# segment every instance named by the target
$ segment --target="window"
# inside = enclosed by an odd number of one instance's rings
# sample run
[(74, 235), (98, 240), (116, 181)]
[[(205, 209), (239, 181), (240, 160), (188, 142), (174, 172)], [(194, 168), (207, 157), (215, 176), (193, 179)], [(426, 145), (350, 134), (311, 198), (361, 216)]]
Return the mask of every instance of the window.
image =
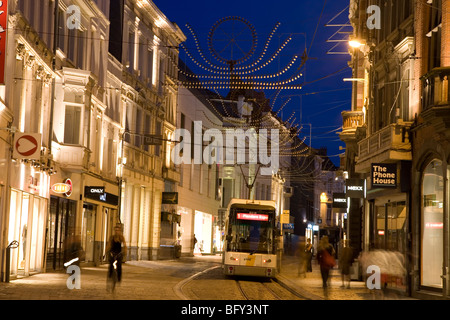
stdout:
[(431, 8), (431, 14), (430, 18), (429, 31), (426, 35), (429, 39), (429, 48), (428, 69), (430, 70), (437, 67), (440, 67), (441, 49), (441, 34), (442, 12), (442, 0), (433, 0)]
[(65, 15), (64, 11), (60, 8), (59, 7), (58, 14), (58, 42), (57, 47), (60, 48), (64, 53), (65, 49), (65, 25), (66, 21), (65, 19)]
[[(146, 114), (145, 117), (144, 132), (146, 135), (150, 135), (151, 133), (151, 116), (150, 114)], [(145, 151), (149, 151), (149, 145), (144, 145), (144, 149)]]
[(153, 51), (154, 50), (148, 49), (147, 54), (147, 75), (146, 75), (148, 80), (147, 81), (148, 87), (150, 87), (152, 86), (153, 68)]
[(134, 69), (134, 54), (135, 40), (134, 33), (132, 32), (130, 32), (128, 38), (128, 68), (130, 73), (133, 73)]
[[(156, 122), (155, 135), (162, 135), (162, 123), (159, 121)], [(157, 156), (161, 156), (161, 146), (159, 145), (155, 145), (155, 155)]]
[(81, 112), (81, 107), (69, 105), (66, 105), (65, 110), (64, 138), (64, 143), (69, 144), (79, 144), (80, 134)]
[(441, 160), (433, 160), (428, 164), (423, 173), (422, 179), (422, 192), (421, 233), (422, 237), (421, 250), (421, 285), (429, 287), (442, 288), (442, 279), (441, 279), (443, 260), (443, 247), (444, 239), (443, 228), (444, 188), (444, 184), (442, 164)]

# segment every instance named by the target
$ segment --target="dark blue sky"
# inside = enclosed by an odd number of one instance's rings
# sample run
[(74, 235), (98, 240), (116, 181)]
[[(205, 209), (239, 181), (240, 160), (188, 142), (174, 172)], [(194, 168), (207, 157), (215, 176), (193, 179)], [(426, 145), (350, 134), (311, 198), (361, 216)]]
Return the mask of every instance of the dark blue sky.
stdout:
[[(336, 43), (326, 42), (340, 28), (324, 26), (333, 18), (348, 6), (349, 0), (276, 0), (228, 0), (224, 1), (198, 0), (153, 0), (170, 21), (177, 23), (188, 38), (185, 45), (192, 53), (196, 53), (192, 35), (186, 25), (190, 25), (197, 36), (201, 47), (209, 59), (207, 38), (211, 28), (219, 19), (231, 16), (239, 16), (254, 26), (258, 37), (258, 44), (253, 57), (258, 57), (269, 35), (276, 24), (281, 23), (272, 39), (266, 58), (270, 56), (288, 36), (292, 34), (292, 39), (277, 60), (271, 63), (265, 73), (276, 72), (284, 68), (294, 55), (301, 56), (305, 49), (305, 34), (306, 36), (306, 46), (312, 59), (307, 61), (303, 70), (303, 77), (295, 84), (306, 83), (301, 90), (287, 90), (280, 93), (274, 105), (274, 110), (278, 110), (290, 96), (290, 101), (283, 109), (282, 116), (286, 121), (295, 111), (295, 123), (312, 124), (312, 147), (317, 148), (325, 146), (334, 163), (338, 164), (339, 158), (333, 156), (343, 152), (339, 147), (344, 145), (339, 139), (337, 133), (342, 124), (341, 111), (351, 109), (351, 83), (343, 82), (343, 78), (351, 77), (351, 70), (347, 64), (351, 56), (340, 54), (326, 54)], [(332, 22), (335, 23), (344, 23), (348, 21), (348, 8)], [(184, 53), (179, 56), (191, 67), (196, 67)], [(346, 44), (341, 44), (332, 52), (341, 52), (347, 50)], [(309, 125), (305, 125), (303, 131), (309, 145)], [(267, 97), (274, 97), (274, 92), (266, 92)], [(333, 39), (346, 37), (338, 34)], [(242, 37), (246, 38), (244, 30)], [(351, 30), (346, 27), (343, 31)]]

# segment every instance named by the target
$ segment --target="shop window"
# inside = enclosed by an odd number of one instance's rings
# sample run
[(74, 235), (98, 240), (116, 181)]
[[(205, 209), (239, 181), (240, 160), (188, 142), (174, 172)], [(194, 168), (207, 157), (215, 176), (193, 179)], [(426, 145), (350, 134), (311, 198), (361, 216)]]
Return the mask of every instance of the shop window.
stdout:
[(405, 253), (406, 251), (405, 245), (406, 243), (406, 204), (403, 200), (399, 202), (389, 202), (382, 206), (376, 206), (376, 217), (375, 248), (379, 249), (383, 249)]
[(428, 164), (423, 173), (422, 188), (422, 194), (421, 233), (422, 237), (421, 254), (421, 285), (431, 287), (442, 288), (442, 279), (441, 279), (443, 259), (443, 197), (444, 183), (442, 167), (442, 162), (438, 160), (433, 160)]

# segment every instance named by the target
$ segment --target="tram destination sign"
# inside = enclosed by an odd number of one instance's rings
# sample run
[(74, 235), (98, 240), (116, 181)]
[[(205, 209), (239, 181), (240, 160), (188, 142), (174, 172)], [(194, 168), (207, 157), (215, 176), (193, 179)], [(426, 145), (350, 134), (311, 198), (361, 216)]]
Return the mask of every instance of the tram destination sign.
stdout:
[(371, 170), (371, 188), (397, 188), (397, 164), (393, 163), (388, 164), (378, 163), (373, 163)]
[(264, 214), (252, 213), (237, 213), (237, 219), (240, 220), (244, 220), (263, 221), (267, 221), (269, 220), (269, 216)]

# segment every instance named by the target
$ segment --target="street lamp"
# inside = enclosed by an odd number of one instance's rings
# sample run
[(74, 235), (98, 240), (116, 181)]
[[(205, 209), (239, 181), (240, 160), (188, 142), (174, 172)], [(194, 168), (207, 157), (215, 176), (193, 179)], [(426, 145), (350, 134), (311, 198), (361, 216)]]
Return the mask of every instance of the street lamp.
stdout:
[(367, 81), (363, 78), (344, 78), (343, 81), (346, 82), (352, 81), (353, 82), (363, 82)]
[(349, 40), (349, 45), (354, 48), (360, 48), (363, 44), (363, 43), (356, 39), (351, 39), (353, 40)]

